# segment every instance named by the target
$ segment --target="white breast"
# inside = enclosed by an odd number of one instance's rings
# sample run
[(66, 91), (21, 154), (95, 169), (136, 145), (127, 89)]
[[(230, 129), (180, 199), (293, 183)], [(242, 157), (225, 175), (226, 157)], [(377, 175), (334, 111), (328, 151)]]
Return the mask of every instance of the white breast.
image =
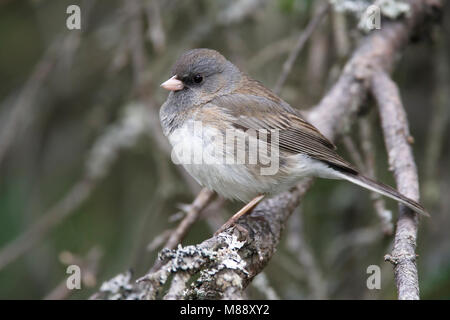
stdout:
[(272, 194), (287, 190), (296, 184), (301, 177), (323, 175), (319, 172), (327, 172), (331, 169), (322, 163), (303, 155), (294, 155), (285, 159), (284, 163), (289, 165), (280, 168), (281, 171), (277, 171), (270, 175), (261, 175), (242, 163), (238, 163), (228, 148), (224, 147), (225, 138), (219, 130), (205, 125), (198, 121), (186, 121), (183, 126), (173, 131), (168, 137), (173, 147), (172, 156), (174, 163), (183, 165), (188, 172), (203, 186), (213, 190), (226, 198), (237, 199), (244, 201), (248, 201), (260, 194)]

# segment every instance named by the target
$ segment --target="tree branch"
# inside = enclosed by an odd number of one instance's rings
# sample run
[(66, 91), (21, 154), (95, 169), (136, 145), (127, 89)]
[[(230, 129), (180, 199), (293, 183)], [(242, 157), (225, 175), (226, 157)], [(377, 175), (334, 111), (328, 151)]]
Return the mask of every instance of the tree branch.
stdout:
[[(414, 200), (419, 201), (419, 188), (417, 170), (414, 160), (411, 147), (412, 139), (410, 135), (406, 114), (396, 85), (385, 72), (380, 71), (374, 74), (372, 85), (372, 91), (378, 105), (385, 142), (388, 152), (390, 167), (394, 172), (398, 190), (403, 194)], [(419, 300), (419, 292), (418, 276), (415, 251), (418, 225), (418, 214), (405, 206), (400, 204), (400, 212), (395, 237), (394, 248), (391, 255), (385, 255), (385, 260), (391, 262), (394, 266), (394, 271), (398, 293), (398, 298), (402, 300)]]

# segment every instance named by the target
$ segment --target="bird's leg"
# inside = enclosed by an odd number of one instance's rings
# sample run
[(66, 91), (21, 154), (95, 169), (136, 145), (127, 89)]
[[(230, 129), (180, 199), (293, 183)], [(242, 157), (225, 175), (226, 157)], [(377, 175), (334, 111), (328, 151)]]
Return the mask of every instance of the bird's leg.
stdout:
[(243, 216), (245, 214), (251, 212), (254, 207), (264, 198), (264, 195), (259, 195), (253, 199), (243, 207), (235, 214), (224, 224), (214, 233), (215, 236), (224, 231), (235, 224), (239, 218)]

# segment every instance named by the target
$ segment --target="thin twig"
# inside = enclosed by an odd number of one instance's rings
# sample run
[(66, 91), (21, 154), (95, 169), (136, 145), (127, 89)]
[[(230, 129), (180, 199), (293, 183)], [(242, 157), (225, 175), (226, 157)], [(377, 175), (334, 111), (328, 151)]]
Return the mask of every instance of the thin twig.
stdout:
[(263, 66), (277, 58), (278, 56), (286, 54), (290, 52), (297, 38), (291, 35), (285, 38), (279, 39), (266, 45), (257, 51), (253, 57), (250, 57), (246, 65), (248, 65), (248, 69), (252, 71), (257, 70)]
[(306, 281), (311, 292), (312, 299), (327, 299), (327, 284), (323, 277), (322, 273), (314, 255), (304, 238), (304, 234), (302, 216), (302, 212), (298, 209), (295, 215), (293, 215), (289, 224), (289, 235), (287, 239), (287, 246), (294, 255), (296, 256), (297, 260), (303, 269), (306, 275)]
[[(182, 240), (186, 235), (191, 227), (197, 220), (202, 212), (214, 198), (215, 193), (205, 188), (197, 195), (197, 196), (190, 206), (190, 208), (186, 215), (175, 230), (173, 230), (167, 241), (163, 247), (169, 249), (174, 249)], [(159, 269), (162, 265), (160, 261), (157, 261), (154, 266), (150, 270), (151, 273)]]
[(184, 218), (179, 225), (174, 231), (164, 246), (164, 248), (173, 249), (179, 244), (184, 237), (191, 226), (195, 223), (203, 209), (207, 207), (209, 203), (213, 200), (215, 193), (205, 188), (200, 192), (192, 203), (189, 210)]
[[(359, 121), (361, 139), (361, 148), (364, 153), (364, 158), (351, 137), (347, 135), (343, 138), (343, 143), (349, 154), (351, 159), (362, 172), (369, 177), (375, 179), (375, 149), (373, 145), (370, 120), (369, 122), (366, 118), (361, 118)], [(391, 235), (393, 231), (392, 218), (392, 213), (386, 209), (384, 198), (377, 193), (371, 191), (371, 197), (375, 211), (380, 218), (382, 230), (385, 235)]]
[(363, 158), (354, 141), (349, 135), (345, 135), (342, 139), (343, 144), (347, 151), (350, 157), (351, 161), (355, 164), (358, 169), (364, 172), (366, 171), (366, 166), (363, 160)]
[[(365, 174), (369, 177), (375, 179), (376, 174), (375, 171), (375, 148), (373, 142), (372, 124), (370, 120), (365, 117), (360, 119), (359, 123), (361, 138), (361, 146), (364, 154), (365, 162)], [(376, 212), (379, 218), (380, 218), (382, 230), (385, 235), (392, 235), (393, 229), (392, 216), (392, 212), (386, 209), (385, 200), (382, 196), (377, 193), (373, 192), (371, 194), (372, 201)]]

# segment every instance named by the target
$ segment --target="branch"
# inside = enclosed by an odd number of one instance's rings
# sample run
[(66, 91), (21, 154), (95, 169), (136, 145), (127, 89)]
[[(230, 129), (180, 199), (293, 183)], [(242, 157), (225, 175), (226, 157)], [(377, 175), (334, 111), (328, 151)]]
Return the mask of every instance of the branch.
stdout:
[[(175, 249), (177, 245), (181, 242), (188, 232), (190, 228), (198, 219), (201, 213), (214, 198), (215, 193), (204, 188), (201, 191), (196, 198), (189, 207), (186, 215), (175, 230), (170, 234), (167, 241), (164, 246), (164, 248), (169, 249)], [(150, 271), (151, 272), (158, 270), (161, 266), (160, 261), (157, 261)]]
[(308, 24), (304, 31), (302, 31), (299, 37), (295, 46), (290, 53), (288, 58), (283, 65), (282, 72), (279, 77), (277, 81), (273, 91), (277, 94), (279, 94), (289, 74), (292, 69), (294, 63), (304, 46), (306, 42), (320, 23), (327, 13), (330, 7), (328, 1), (318, 9), (318, 11)]
[[(398, 190), (403, 194), (414, 200), (419, 201), (419, 188), (417, 170), (412, 153), (411, 145), (412, 139), (410, 135), (406, 114), (401, 101), (399, 91), (396, 85), (385, 72), (380, 71), (374, 74), (372, 85), (372, 91), (378, 105), (385, 142), (388, 152), (390, 167), (394, 172)], [(398, 298), (402, 300), (419, 300), (419, 292), (418, 276), (415, 251), (418, 225), (418, 214), (405, 206), (400, 204), (400, 212), (395, 237), (394, 248), (391, 255), (385, 255), (385, 260), (391, 262), (394, 266), (394, 271), (398, 293)]]
[[(375, 174), (375, 146), (373, 145), (373, 141), (371, 123), (367, 118), (362, 117), (358, 122), (359, 128), (361, 149), (364, 154), (364, 157), (358, 149), (352, 138), (347, 134), (343, 139), (343, 143), (347, 150), (352, 161), (363, 174), (371, 178), (376, 179)], [(385, 199), (379, 194), (375, 192), (371, 192), (371, 197), (375, 211), (379, 217), (381, 224), (381, 229), (385, 235), (392, 235), (393, 231), (392, 216), (392, 212), (386, 209), (385, 204)]]
[[(373, 140), (372, 125), (371, 121), (367, 118), (363, 118), (359, 121), (360, 127), (361, 141), (361, 145), (364, 153), (366, 166), (365, 167), (367, 176), (375, 179), (375, 148)], [(392, 221), (392, 212), (386, 208), (385, 203), (385, 198), (378, 193), (372, 192), (371, 195), (372, 201), (376, 212), (380, 220), (382, 230), (385, 235), (392, 235), (394, 229)]]
[(293, 215), (288, 226), (287, 247), (296, 258), (301, 268), (304, 269), (305, 279), (311, 292), (310, 293), (311, 299), (327, 299), (328, 290), (327, 286), (327, 282), (324, 278), (320, 267), (317, 262), (317, 260), (306, 240), (305, 241), (304, 228), (302, 218), (302, 212), (297, 211)]

